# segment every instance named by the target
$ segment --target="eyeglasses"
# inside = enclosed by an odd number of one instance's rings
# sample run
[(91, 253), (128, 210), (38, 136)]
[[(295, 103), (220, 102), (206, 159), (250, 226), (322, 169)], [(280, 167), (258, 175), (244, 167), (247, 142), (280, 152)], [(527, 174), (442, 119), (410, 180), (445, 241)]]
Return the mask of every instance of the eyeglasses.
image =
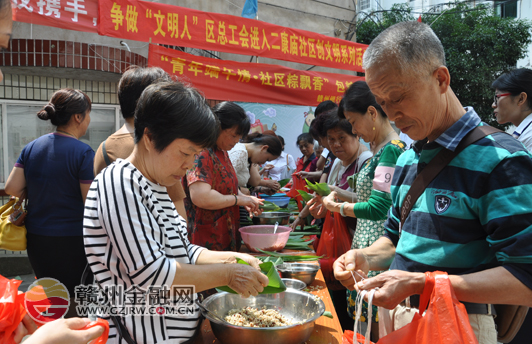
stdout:
[(495, 94), (494, 97), (494, 103), (496, 107), (498, 103), (498, 100), (500, 97), (507, 96), (511, 95), (511, 93), (505, 93), (501, 94)]

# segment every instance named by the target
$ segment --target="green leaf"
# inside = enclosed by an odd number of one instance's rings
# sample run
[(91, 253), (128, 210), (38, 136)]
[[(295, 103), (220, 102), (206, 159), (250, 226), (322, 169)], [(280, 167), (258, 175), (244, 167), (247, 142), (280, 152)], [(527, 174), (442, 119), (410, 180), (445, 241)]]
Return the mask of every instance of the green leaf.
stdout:
[[(268, 284), (260, 294), (270, 294), (283, 292), (287, 289), (284, 283), (281, 279), (278, 272), (275, 263), (271, 262), (265, 262), (259, 265), (261, 272), (267, 276), (269, 280)], [(231, 293), (236, 294), (236, 292), (227, 286), (215, 288), (218, 290), (225, 291)], [(238, 264), (250, 265), (240, 258), (236, 258)]]
[(282, 208), (279, 207), (275, 204), (269, 201), (264, 201), (264, 202), (261, 206), (260, 204), (260, 209), (261, 209), (266, 212), (273, 211), (278, 211)]
[(319, 195), (321, 196), (325, 196), (329, 195), (331, 191), (327, 183), (314, 183), (314, 184), (306, 179), (305, 180), (309, 189), (315, 192)]
[(329, 311), (325, 311), (323, 314), (323, 316), (327, 317), (332, 319), (333, 317), (331, 312)]
[(298, 192), (302, 197), (305, 202), (308, 202), (314, 197), (310, 195), (305, 191), (303, 190), (297, 190)]
[(285, 186), (291, 179), (292, 178), (288, 178), (280, 180), (277, 182), (279, 183), (281, 188)]
[(320, 183), (315, 185), (317, 185), (317, 186), (318, 191), (316, 192), (321, 196), (328, 196), (331, 192), (331, 191), (327, 183)]

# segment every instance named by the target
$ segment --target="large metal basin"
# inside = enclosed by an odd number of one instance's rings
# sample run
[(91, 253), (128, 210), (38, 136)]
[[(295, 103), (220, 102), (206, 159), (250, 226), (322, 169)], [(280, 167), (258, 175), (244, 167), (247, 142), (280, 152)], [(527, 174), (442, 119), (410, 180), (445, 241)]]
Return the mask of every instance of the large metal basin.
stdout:
[(244, 299), (239, 294), (218, 293), (209, 297), (203, 301), (203, 305), (208, 309), (223, 318), (232, 309), (239, 309), (248, 306), (258, 308), (265, 306), (269, 309), (275, 309), (285, 316), (303, 323), (285, 327), (255, 328), (236, 326), (213, 319), (209, 314), (204, 314), (210, 321), (213, 333), (221, 343), (226, 344), (242, 343), (249, 344), (294, 344), (303, 343), (311, 336), (315, 321), (325, 312), (325, 306), (322, 300), (310, 293), (297, 290), (288, 289), (284, 292), (276, 294), (264, 294)]

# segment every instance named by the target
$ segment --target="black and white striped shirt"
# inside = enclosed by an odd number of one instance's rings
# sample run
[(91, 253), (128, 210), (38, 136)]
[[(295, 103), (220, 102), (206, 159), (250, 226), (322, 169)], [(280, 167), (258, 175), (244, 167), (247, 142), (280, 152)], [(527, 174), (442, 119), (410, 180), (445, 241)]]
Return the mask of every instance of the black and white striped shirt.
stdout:
[[(176, 210), (164, 187), (155, 184), (146, 179), (130, 162), (120, 159), (99, 174), (91, 185), (85, 205), (84, 220), (84, 241), (87, 258), (95, 277), (102, 287), (120, 284), (124, 291), (135, 285), (145, 290), (152, 286), (165, 286), (171, 287), (176, 273), (176, 262), (194, 264), (203, 248), (189, 243), (187, 237), (186, 223)], [(120, 318), (127, 328), (132, 338), (138, 343), (180, 343), (192, 337), (199, 320), (199, 310), (195, 307), (194, 315), (134, 315)], [(109, 343), (118, 343), (117, 330), (110, 321)], [(116, 294), (111, 302), (120, 302)]]

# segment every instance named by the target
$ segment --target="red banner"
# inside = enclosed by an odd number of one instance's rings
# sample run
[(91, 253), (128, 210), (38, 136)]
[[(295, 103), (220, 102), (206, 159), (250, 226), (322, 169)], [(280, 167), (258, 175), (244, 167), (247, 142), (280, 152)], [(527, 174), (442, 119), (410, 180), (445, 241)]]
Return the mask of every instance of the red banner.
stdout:
[(12, 0), (13, 16), (13, 20), (15, 21), (48, 26), (71, 30), (98, 33), (98, 0)]
[(222, 60), (192, 55), (184, 52), (155, 45), (150, 45), (148, 65), (157, 66), (187, 82), (203, 92), (207, 99), (263, 103), (315, 106), (326, 99), (339, 103), (346, 89), (354, 82), (365, 78), (347, 75), (297, 70), (282, 66), (256, 63), (243, 63), (226, 60)]
[(101, 0), (99, 4), (99, 34), (108, 36), (175, 46), (190, 47), (246, 55), (258, 56), (301, 63), (362, 72), (362, 57), (367, 45), (360, 44), (303, 30), (293, 29), (256, 20), (229, 15), (205, 12), (197, 10), (153, 2), (130, 0)]

